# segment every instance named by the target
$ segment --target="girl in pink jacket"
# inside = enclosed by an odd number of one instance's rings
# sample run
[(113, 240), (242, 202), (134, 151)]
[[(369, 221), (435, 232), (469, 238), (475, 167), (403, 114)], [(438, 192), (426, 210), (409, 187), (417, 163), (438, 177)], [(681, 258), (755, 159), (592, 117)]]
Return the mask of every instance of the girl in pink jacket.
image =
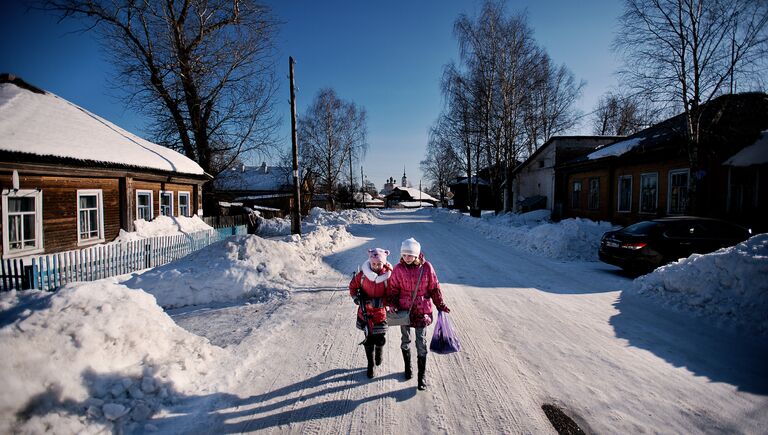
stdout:
[[(387, 329), (385, 304), (388, 300), (388, 291), (387, 280), (392, 272), (392, 265), (386, 261), (389, 251), (379, 248), (368, 249), (368, 260), (360, 266), (360, 270), (349, 283), (350, 296), (354, 299), (355, 303), (359, 305), (356, 324), (358, 329), (365, 331), (364, 345), (367, 361), (367, 378), (374, 378), (374, 365), (379, 366), (382, 361), (383, 347), (386, 341), (385, 336)], [(362, 310), (365, 306), (365, 314)]]
[(426, 327), (432, 323), (433, 319), (432, 306), (433, 302), (439, 311), (450, 312), (444, 301), (437, 276), (431, 264), (424, 259), (419, 242), (412, 238), (402, 241), (400, 261), (395, 266), (389, 281), (389, 287), (390, 305), (397, 311), (410, 309), (410, 325), (401, 327), (401, 347), (405, 368), (405, 379), (412, 379), (410, 344), (411, 340), (411, 328), (415, 328), (415, 343), (417, 351), (418, 383), (418, 390), (426, 390), (425, 374), (427, 349)]

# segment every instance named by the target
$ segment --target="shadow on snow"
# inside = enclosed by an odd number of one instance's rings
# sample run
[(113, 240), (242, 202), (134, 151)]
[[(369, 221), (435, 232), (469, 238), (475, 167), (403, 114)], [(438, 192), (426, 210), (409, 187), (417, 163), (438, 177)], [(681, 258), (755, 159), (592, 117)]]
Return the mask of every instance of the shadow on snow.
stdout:
[(619, 312), (609, 320), (617, 337), (627, 340), (631, 346), (647, 350), (675, 367), (683, 367), (698, 376), (706, 377), (712, 382), (721, 382), (736, 386), (739, 390), (762, 395), (768, 395), (768, 341), (764, 338), (740, 334), (734, 331), (715, 327), (689, 313), (680, 312), (659, 306), (657, 302), (643, 296), (629, 293), (624, 291), (614, 305)]

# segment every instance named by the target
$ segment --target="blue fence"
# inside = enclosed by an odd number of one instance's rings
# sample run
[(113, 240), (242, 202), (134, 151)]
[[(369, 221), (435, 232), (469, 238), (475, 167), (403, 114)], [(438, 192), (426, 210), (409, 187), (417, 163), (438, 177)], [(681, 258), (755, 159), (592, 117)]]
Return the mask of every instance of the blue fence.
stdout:
[(95, 280), (129, 273), (166, 264), (233, 235), (247, 235), (247, 227), (242, 225), (183, 235), (150, 238), (129, 242), (107, 244), (75, 251), (33, 257), (30, 265), (26, 266), (19, 260), (3, 265), (0, 283), (2, 290), (29, 288), (53, 291), (71, 282)]

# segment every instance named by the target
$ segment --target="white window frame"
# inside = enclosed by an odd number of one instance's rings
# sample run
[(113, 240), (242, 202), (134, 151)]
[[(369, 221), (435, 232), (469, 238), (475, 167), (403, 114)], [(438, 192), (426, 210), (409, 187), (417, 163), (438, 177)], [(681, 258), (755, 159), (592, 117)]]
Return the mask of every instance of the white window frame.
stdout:
[[(77, 213), (77, 230), (78, 246), (89, 245), (99, 243), (104, 243), (105, 239), (104, 234), (104, 217), (103, 196), (102, 189), (77, 189), (77, 201), (76, 205)], [(96, 208), (98, 215), (98, 237), (96, 238), (82, 239), (81, 228), (81, 221), (80, 196), (93, 196), (97, 196), (97, 204)]]
[(685, 173), (687, 176), (687, 180), (688, 186), (686, 186), (686, 190), (691, 183), (690, 176), (690, 171), (690, 168), (680, 169), (670, 170), (668, 174), (667, 197), (667, 213), (670, 215), (684, 215), (686, 211), (676, 212), (671, 212), (672, 196), (672, 184), (671, 182), (673, 175)]
[[(188, 191), (181, 191), (177, 192), (178, 195), (179, 196), (177, 206), (178, 216), (190, 217), (192, 215), (190, 214), (191, 208), (191, 193)], [(182, 196), (186, 196), (187, 198), (187, 213), (185, 214), (184, 215), (181, 211), (181, 200), (180, 200)]]
[[(17, 190), (5, 189), (2, 192), (2, 201), (3, 255), (3, 259), (13, 258), (40, 253), (44, 252), (43, 234), (42, 197), (42, 191), (35, 189), (21, 189)], [(35, 244), (34, 248), (30, 248), (10, 251), (8, 217), (8, 198), (31, 196), (35, 197)]]
[[(641, 214), (656, 214), (658, 211), (659, 203), (658, 205), (659, 187), (659, 172), (649, 172), (647, 173), (641, 173), (640, 177), (639, 196), (638, 212)], [(653, 206), (654, 206), (652, 211), (643, 211), (643, 179), (650, 176), (655, 176), (656, 180), (656, 185)]]
[[(633, 175), (621, 175), (617, 177), (617, 202), (616, 204), (617, 212), (622, 213), (631, 213), (632, 207), (632, 202), (633, 179)], [(630, 180), (629, 181), (629, 194), (628, 209), (621, 209), (622, 185), (622, 180), (626, 179)]]
[(170, 215), (164, 215), (169, 217), (173, 217), (174, 207), (174, 191), (159, 190), (159, 215), (164, 217), (163, 210), (163, 196), (168, 195), (170, 199), (169, 210)]
[(150, 214), (149, 212), (150, 217), (149, 221), (154, 220), (153, 194), (153, 190), (136, 190), (136, 220), (140, 219), (139, 206), (139, 195), (144, 194), (149, 194), (149, 206)]

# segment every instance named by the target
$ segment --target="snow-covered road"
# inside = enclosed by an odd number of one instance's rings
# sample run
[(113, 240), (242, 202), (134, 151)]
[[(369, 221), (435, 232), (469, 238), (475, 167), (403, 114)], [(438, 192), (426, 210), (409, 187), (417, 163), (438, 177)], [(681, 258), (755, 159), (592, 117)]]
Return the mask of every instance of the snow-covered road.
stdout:
[[(234, 304), (171, 312), (179, 325), (230, 350), (221, 367), (233, 381), (224, 392), (183, 399), (170, 413), (156, 415), (152, 423), (165, 433), (229, 433), (252, 432), (303, 433), (555, 433), (540, 406), (554, 402), (587, 431), (597, 433), (764, 433), (768, 427), (768, 347), (765, 342), (710, 328), (699, 320), (658, 308), (648, 300), (621, 293), (632, 281), (610, 266), (594, 262), (565, 262), (534, 256), (487, 239), (462, 226), (449, 224), (428, 211), (387, 211), (379, 224), (349, 226), (361, 243), (324, 258), (338, 273), (316, 287), (294, 290), (287, 303)], [(398, 329), (389, 331), (383, 364), (372, 381), (365, 376), (362, 334), (354, 328), (354, 306), (346, 290), (350, 272), (365, 259), (365, 247), (374, 246), (389, 249), (395, 262), (401, 241), (409, 236), (418, 239), (426, 256), (436, 268), (453, 321), (462, 339), (463, 351), (452, 355), (430, 354), (427, 366), (429, 390), (417, 393), (415, 379), (403, 381)]]

